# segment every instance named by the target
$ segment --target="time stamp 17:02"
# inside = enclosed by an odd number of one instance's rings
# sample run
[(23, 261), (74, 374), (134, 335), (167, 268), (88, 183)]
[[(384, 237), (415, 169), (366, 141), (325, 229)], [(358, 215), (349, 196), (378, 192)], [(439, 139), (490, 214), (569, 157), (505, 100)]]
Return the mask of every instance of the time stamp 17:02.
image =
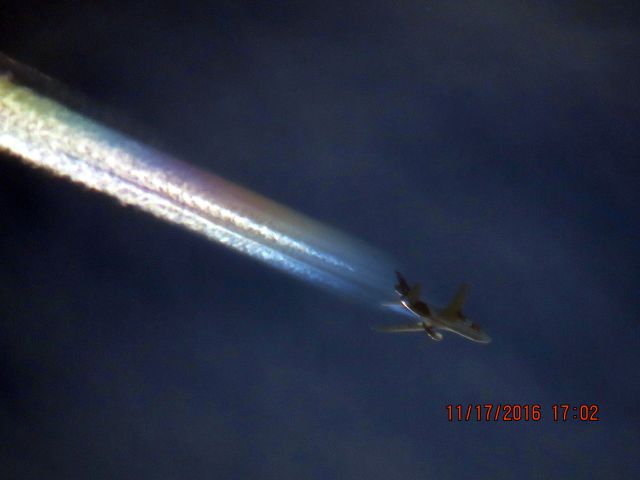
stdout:
[[(478, 404), (456, 405), (450, 404), (446, 405), (447, 417), (448, 422), (458, 421), (495, 422), (534, 422), (541, 421), (545, 414), (544, 410), (540, 404), (498, 404), (488, 403), (486, 404)], [(555, 422), (575, 421), (582, 422), (599, 422), (599, 406), (595, 404), (580, 404), (576, 405), (566, 404), (553, 404), (550, 408), (551, 419)]]

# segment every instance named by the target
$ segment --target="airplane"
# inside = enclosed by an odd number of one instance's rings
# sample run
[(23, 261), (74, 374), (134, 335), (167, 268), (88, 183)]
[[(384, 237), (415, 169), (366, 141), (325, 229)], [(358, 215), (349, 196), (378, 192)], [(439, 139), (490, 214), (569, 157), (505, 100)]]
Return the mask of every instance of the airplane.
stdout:
[(374, 327), (375, 330), (388, 333), (415, 332), (424, 332), (435, 341), (440, 341), (444, 338), (440, 330), (454, 332), (470, 340), (480, 343), (491, 343), (491, 337), (481, 329), (479, 325), (471, 321), (462, 313), (462, 309), (468, 288), (466, 284), (461, 285), (449, 305), (442, 309), (429, 305), (420, 299), (420, 285), (416, 283), (412, 288), (402, 275), (396, 271), (398, 282), (394, 289), (400, 297), (400, 303), (384, 304), (386, 306), (399, 311), (419, 318), (418, 322), (407, 324), (382, 326)]

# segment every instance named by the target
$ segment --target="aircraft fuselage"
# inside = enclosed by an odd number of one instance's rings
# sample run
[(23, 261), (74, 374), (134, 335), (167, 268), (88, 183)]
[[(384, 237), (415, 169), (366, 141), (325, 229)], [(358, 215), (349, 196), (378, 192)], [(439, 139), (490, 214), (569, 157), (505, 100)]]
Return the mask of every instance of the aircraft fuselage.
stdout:
[(418, 310), (410, 302), (408, 298), (402, 296), (399, 303), (415, 316), (418, 317), (423, 324), (426, 332), (432, 339), (440, 341), (443, 337), (435, 330), (443, 330), (452, 332), (460, 335), (470, 340), (482, 343), (489, 343), (491, 339), (479, 326), (468, 319), (464, 318), (448, 318), (441, 315), (441, 309), (432, 305), (422, 302), (427, 308), (429, 314), (425, 315), (422, 308)]

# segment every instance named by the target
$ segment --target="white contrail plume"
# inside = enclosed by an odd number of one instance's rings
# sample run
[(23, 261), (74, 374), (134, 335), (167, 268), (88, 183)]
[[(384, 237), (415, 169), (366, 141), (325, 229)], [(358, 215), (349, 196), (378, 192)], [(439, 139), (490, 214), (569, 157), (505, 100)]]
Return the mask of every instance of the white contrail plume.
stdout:
[(85, 117), (18, 81), (14, 69), (24, 68), (0, 56), (0, 149), (19, 157), (29, 164), (111, 196), (128, 205), (133, 205), (169, 222), (180, 225), (277, 268), (317, 284), (335, 288), (345, 293), (371, 295), (386, 287), (388, 275), (392, 270), (381, 256), (362, 244), (287, 208), (206, 172), (201, 171)]

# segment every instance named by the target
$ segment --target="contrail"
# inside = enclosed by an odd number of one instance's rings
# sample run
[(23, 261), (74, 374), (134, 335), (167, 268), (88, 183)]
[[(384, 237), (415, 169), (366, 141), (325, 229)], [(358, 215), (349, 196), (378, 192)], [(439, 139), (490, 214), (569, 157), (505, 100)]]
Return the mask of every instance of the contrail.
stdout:
[(0, 149), (18, 157), (29, 164), (113, 197), (124, 204), (137, 207), (159, 218), (184, 227), (230, 248), (311, 283), (332, 288), (349, 295), (374, 299), (389, 290), (391, 266), (385, 257), (364, 244), (261, 196), (171, 157), (89, 118), (34, 88), (30, 80), (41, 75), (0, 55)]

